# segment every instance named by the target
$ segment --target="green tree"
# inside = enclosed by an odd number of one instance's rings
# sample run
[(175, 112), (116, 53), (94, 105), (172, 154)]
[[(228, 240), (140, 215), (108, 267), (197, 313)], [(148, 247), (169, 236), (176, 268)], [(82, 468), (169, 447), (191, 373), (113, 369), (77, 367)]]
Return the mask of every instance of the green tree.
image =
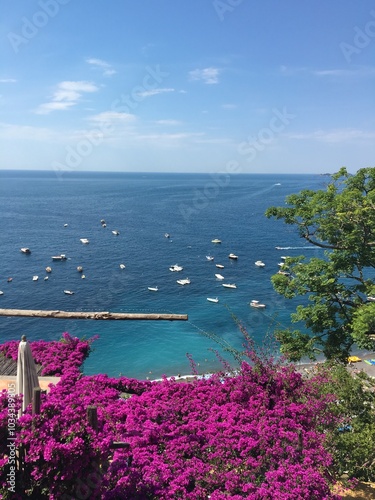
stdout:
[(276, 336), (281, 344), (281, 350), (291, 360), (296, 361), (307, 355), (310, 359), (315, 359), (318, 353), (323, 353), (327, 359), (346, 361), (353, 345), (367, 349), (375, 348), (375, 303), (372, 299), (375, 293), (375, 168), (362, 168), (353, 176), (343, 167), (338, 173), (333, 174), (325, 190), (303, 190), (299, 193), (290, 195), (286, 199), (286, 205), (282, 207), (270, 207), (266, 212), (267, 218), (283, 219), (285, 223), (296, 227), (300, 237), (310, 244), (322, 249), (322, 258), (307, 259), (303, 256), (286, 258), (283, 270), (289, 274), (276, 274), (271, 278), (276, 291), (287, 298), (303, 297), (307, 298), (305, 305), (298, 305), (292, 316), (292, 322), (302, 322), (308, 331), (286, 329), (277, 331)]
[(341, 477), (354, 478), (365, 481), (375, 481), (375, 475), (375, 381), (363, 372), (350, 371), (341, 364), (329, 362), (316, 365), (314, 372), (315, 377), (311, 381), (317, 388), (318, 393), (322, 395), (335, 394), (336, 398), (331, 405), (331, 411), (339, 420), (338, 425), (326, 425), (322, 421), (322, 428), (326, 434), (326, 446), (334, 458), (333, 469), (336, 476)]

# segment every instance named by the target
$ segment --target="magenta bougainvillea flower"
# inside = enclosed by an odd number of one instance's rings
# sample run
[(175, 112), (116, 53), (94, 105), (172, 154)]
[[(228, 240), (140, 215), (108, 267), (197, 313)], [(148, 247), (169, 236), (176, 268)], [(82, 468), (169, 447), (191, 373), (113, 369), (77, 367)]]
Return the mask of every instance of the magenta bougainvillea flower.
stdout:
[[(124, 377), (112, 378), (105, 375), (85, 376), (78, 370), (90, 350), (91, 341), (81, 341), (65, 334), (60, 342), (30, 342), (35, 361), (43, 363), (45, 373), (62, 376), (60, 382), (42, 397), (41, 414), (32, 417), (30, 407), (17, 423), (17, 443), (26, 449), (24, 487), (34, 498), (63, 499), (85, 498), (118, 499), (195, 499), (227, 500), (244, 499), (317, 500), (337, 498), (329, 491), (332, 478), (328, 473), (332, 459), (324, 447), (325, 439), (321, 425), (335, 425), (335, 418), (328, 412), (333, 396), (319, 397), (317, 385), (306, 381), (291, 367), (282, 367), (269, 360), (263, 361), (250, 351), (248, 362), (243, 362), (236, 375), (217, 374), (207, 379), (197, 377), (190, 382), (165, 378), (160, 382), (141, 381)], [(7, 484), (8, 456), (3, 447), (0, 458), (0, 491), (4, 498), (10, 498)], [(8, 400), (5, 390), (0, 397), (0, 432), (7, 433)], [(91, 428), (87, 420), (87, 409), (92, 406), (97, 408), (97, 429)], [(5, 355), (15, 357), (17, 343), (8, 343), (0, 348)], [(117, 442), (124, 443), (122, 448), (114, 448)]]
[[(81, 366), (84, 360), (89, 355), (91, 343), (98, 337), (96, 336), (86, 340), (81, 340), (76, 337), (71, 337), (67, 332), (63, 332), (61, 340), (49, 342), (42, 340), (29, 342), (35, 363), (42, 365), (42, 376), (61, 376), (63, 372), (67, 370), (71, 367), (77, 367)], [(10, 341), (0, 346), (0, 351), (7, 357), (17, 360), (19, 341)]]

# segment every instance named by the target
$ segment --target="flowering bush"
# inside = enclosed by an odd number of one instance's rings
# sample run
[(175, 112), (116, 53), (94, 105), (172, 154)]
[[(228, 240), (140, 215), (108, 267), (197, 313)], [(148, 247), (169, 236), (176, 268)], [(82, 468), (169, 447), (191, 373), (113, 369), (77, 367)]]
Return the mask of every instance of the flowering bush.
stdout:
[[(29, 342), (33, 357), (35, 362), (43, 366), (41, 374), (44, 376), (61, 376), (65, 371), (75, 367), (80, 367), (90, 352), (92, 342), (97, 338), (96, 336), (88, 340), (81, 340), (76, 337), (71, 337), (67, 332), (63, 332), (61, 340), (49, 342), (42, 340)], [(0, 351), (7, 357), (17, 360), (18, 354), (18, 349), (19, 341), (12, 340), (0, 346)]]
[[(76, 365), (72, 366), (64, 360), (61, 381), (42, 397), (41, 413), (34, 417), (28, 412), (18, 420), (18, 442), (26, 447), (24, 490), (30, 498), (69, 499), (79, 498), (126, 499), (207, 499), (215, 500), (242, 499), (320, 500), (336, 498), (329, 489), (331, 459), (325, 448), (325, 438), (320, 425), (335, 426), (335, 417), (327, 410), (332, 399), (330, 394), (322, 395), (317, 385), (306, 381), (291, 367), (278, 366), (268, 360), (263, 362), (250, 352), (251, 364), (243, 362), (237, 376), (215, 375), (208, 379), (196, 378), (190, 383), (165, 378), (160, 382), (140, 381), (123, 377), (116, 379), (104, 375), (83, 376)], [(87, 408), (93, 405), (97, 408), (97, 431), (87, 424)], [(112, 444), (117, 441), (128, 443), (128, 448), (114, 450)], [(4, 486), (6, 468), (3, 460), (0, 478)], [(50, 357), (46, 345), (42, 354), (47, 361)], [(66, 353), (70, 353), (71, 341), (67, 340)], [(7, 492), (4, 487), (1, 491), (6, 499)]]
[[(121, 439), (119, 432), (121, 425), (120, 421), (125, 418), (124, 409), (127, 401), (119, 398), (119, 394), (124, 390), (138, 394), (148, 386), (150, 382), (141, 383), (130, 379), (112, 379), (103, 375), (84, 377), (76, 370), (70, 370), (67, 374), (63, 375), (59, 384), (51, 388), (50, 393), (42, 396), (42, 412), (37, 416), (26, 415), (20, 418), (19, 441), (23, 443), (27, 450), (25, 466), (26, 475), (29, 481), (28, 487), (36, 498), (42, 498), (48, 492), (47, 498), (61, 499), (65, 493), (75, 498), (82, 498), (83, 491), (92, 488), (89, 498), (99, 498), (102, 490), (103, 472), (111, 455), (110, 446), (113, 441)], [(98, 422), (97, 432), (89, 426), (87, 420), (87, 408), (92, 405), (97, 406)], [(91, 478), (89, 485), (86, 478)]]
[[(224, 379), (218, 376), (188, 384), (165, 380), (160, 385), (154, 385), (140, 396), (129, 399), (126, 410), (126, 439), (131, 445), (128, 452), (119, 457), (123, 464), (126, 459), (132, 466), (119, 468), (116, 457), (108, 471), (109, 487), (104, 498), (203, 499), (209, 494), (211, 499), (243, 498), (254, 499), (315, 499), (332, 498), (328, 485), (327, 469), (332, 461), (323, 446), (323, 437), (315, 429), (318, 421), (324, 416), (327, 400), (317, 400), (309, 391), (300, 375), (291, 370), (274, 371), (256, 370), (243, 362), (241, 373), (236, 377)], [(304, 402), (309, 394), (309, 403)]]

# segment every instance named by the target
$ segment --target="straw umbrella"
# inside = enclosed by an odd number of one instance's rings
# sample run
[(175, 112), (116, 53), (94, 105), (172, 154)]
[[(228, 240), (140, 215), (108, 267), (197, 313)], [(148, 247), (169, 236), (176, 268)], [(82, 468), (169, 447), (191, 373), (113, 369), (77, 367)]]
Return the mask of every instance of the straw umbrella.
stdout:
[(31, 351), (31, 349), (28, 343), (25, 335), (23, 335), (20, 343), (18, 349), (17, 374), (16, 385), (16, 394), (23, 394), (22, 411), (20, 409), (20, 415), (24, 412), (28, 405), (32, 400), (34, 387), (39, 387), (39, 383), (35, 363)]

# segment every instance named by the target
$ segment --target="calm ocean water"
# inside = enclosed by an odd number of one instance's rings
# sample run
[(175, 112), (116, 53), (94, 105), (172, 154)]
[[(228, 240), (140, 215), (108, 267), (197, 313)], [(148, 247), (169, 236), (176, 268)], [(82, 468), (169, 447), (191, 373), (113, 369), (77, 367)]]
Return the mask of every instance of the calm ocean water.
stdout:
[[(305, 188), (323, 188), (328, 179), (318, 175), (231, 175), (96, 173), (65, 173), (58, 178), (53, 172), (0, 171), (1, 240), (0, 251), (0, 303), (3, 308), (46, 309), (189, 314), (188, 322), (62, 320), (0, 317), (0, 342), (19, 338), (25, 333), (30, 340), (59, 338), (64, 330), (77, 337), (100, 335), (84, 368), (85, 374), (104, 373), (114, 376), (121, 374), (142, 379), (192, 372), (185, 353), (190, 353), (202, 372), (208, 372), (221, 367), (212, 349), (220, 349), (211, 334), (241, 350), (243, 338), (231, 315), (239, 319), (259, 345), (276, 324), (289, 325), (296, 302), (287, 301), (273, 291), (270, 278), (277, 270), (282, 255), (321, 255), (321, 250), (306, 248), (293, 229), (278, 221), (265, 219), (264, 212), (270, 206), (284, 204), (285, 196)], [(226, 283), (236, 283), (237, 289), (225, 289), (214, 273), (223, 274)], [(248, 306), (253, 298), (266, 304), (266, 309), (260, 311)], [(63, 262), (53, 262), (50, 256), (63, 253), (69, 258)], [(184, 267), (181, 273), (168, 271), (173, 263)], [(178, 285), (175, 280), (190, 277), (191, 283), (185, 286)], [(48, 280), (44, 280), (47, 265), (53, 268)], [(20, 247), (30, 247), (31, 255), (20, 253)], [(232, 252), (239, 256), (237, 261), (231, 261), (227, 255)], [(253, 264), (258, 259), (267, 265), (260, 269)], [(77, 266), (83, 266), (85, 279), (77, 272)], [(208, 302), (207, 297), (219, 297), (219, 303)], [(215, 245), (210, 241), (218, 237), (223, 243)], [(74, 291), (74, 295), (64, 295), (65, 288)], [(158, 286), (158, 292), (148, 291), (149, 286)], [(89, 238), (89, 244), (82, 244), (79, 238)], [(226, 266), (221, 270), (214, 266), (219, 263)], [(105, 219), (107, 227), (102, 228), (101, 219)], [(208, 261), (206, 255), (213, 255), (214, 261)], [(39, 276), (38, 281), (33, 281), (34, 274)], [(279, 251), (275, 246), (288, 247)], [(116, 237), (111, 230), (120, 231)]]

